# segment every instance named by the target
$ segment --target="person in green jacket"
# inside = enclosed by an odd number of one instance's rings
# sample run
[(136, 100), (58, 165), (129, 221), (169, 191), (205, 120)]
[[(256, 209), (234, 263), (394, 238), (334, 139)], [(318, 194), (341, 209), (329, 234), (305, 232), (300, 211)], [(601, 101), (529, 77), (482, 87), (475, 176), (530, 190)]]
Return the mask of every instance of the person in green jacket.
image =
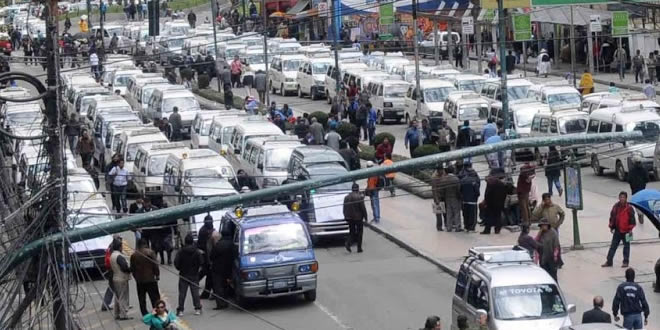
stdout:
[(166, 329), (171, 330), (180, 329), (177, 325), (177, 319), (174, 313), (167, 311), (166, 304), (162, 299), (155, 303), (155, 307), (152, 313), (147, 314), (143, 317), (143, 321), (146, 325), (150, 326), (150, 329)]

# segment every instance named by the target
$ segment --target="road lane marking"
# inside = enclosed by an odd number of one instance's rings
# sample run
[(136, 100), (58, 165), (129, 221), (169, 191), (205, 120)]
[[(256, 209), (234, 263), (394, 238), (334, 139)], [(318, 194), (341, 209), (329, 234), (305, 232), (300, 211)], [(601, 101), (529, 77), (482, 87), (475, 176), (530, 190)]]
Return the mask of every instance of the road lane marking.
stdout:
[(340, 327), (345, 330), (353, 330), (354, 328), (346, 324), (335, 314), (326, 307), (318, 302), (319, 301), (315, 301), (314, 304), (316, 306), (324, 313), (329, 317)]

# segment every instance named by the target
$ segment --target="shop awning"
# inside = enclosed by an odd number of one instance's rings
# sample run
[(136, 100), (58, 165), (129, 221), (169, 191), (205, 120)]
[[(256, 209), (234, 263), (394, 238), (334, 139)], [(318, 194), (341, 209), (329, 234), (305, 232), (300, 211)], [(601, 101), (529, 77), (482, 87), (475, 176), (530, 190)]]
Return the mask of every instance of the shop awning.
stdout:
[(312, 17), (317, 17), (319, 13), (317, 8), (314, 8), (307, 10), (299, 13), (294, 16), (293, 19), (300, 19)]
[(303, 11), (306, 10), (309, 5), (310, 1), (308, 0), (298, 0), (298, 2), (293, 7), (289, 9), (286, 13), (288, 16), (294, 16)]
[[(554, 7), (536, 7), (531, 13), (531, 22), (552, 23), (566, 25), (571, 25), (571, 19), (570, 7), (566, 6), (558, 6)], [(587, 7), (578, 6), (574, 6), (573, 11), (573, 24), (575, 25), (584, 26), (590, 23), (590, 15), (600, 15), (601, 21), (611, 20), (611, 12), (591, 9)]]

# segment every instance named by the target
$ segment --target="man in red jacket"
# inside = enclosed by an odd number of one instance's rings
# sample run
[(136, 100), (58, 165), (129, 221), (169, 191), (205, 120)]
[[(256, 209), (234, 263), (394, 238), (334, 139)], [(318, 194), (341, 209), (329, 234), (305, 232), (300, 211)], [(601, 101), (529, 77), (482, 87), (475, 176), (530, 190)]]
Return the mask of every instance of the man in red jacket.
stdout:
[(613, 235), (606, 262), (601, 267), (612, 267), (613, 263), (613, 259), (620, 241), (623, 241), (623, 261), (622, 268), (627, 268), (629, 264), (630, 250), (630, 243), (632, 240), (632, 231), (635, 226), (635, 213), (632, 206), (627, 203), (627, 192), (623, 191), (619, 193), (619, 202), (614, 205), (610, 214), (609, 227)]

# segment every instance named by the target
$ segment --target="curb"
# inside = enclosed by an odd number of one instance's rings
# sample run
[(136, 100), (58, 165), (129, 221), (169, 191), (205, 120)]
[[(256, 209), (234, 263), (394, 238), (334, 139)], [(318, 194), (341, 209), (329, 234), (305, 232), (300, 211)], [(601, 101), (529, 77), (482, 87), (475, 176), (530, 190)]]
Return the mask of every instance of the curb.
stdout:
[(442, 271), (455, 278), (457, 277), (457, 271), (453, 269), (439, 260), (421, 251), (412, 245), (398, 238), (390, 233), (386, 230), (382, 228), (372, 224), (365, 222), (365, 226), (369, 228), (373, 231), (399, 246), (412, 254), (425, 260), (431, 263), (436, 266)]

